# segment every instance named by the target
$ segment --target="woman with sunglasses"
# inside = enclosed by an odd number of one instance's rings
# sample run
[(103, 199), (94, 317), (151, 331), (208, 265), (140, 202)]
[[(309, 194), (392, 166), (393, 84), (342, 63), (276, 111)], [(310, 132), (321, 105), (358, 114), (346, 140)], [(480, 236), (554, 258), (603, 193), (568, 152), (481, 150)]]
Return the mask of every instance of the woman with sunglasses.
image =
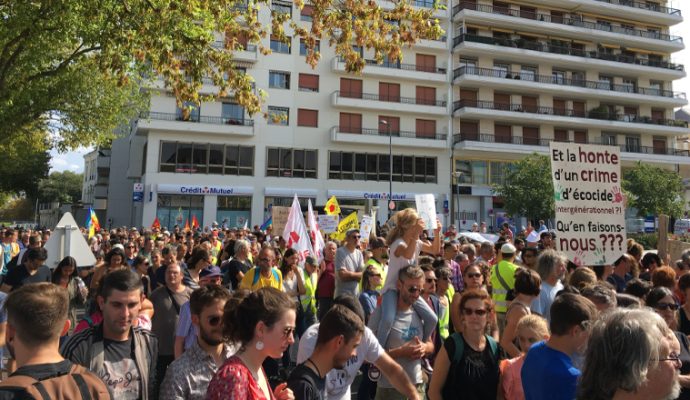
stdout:
[(268, 357), (279, 359), (288, 346), (294, 343), (293, 337), (296, 315), (295, 304), (288, 295), (274, 288), (265, 287), (244, 296), (238, 295), (230, 299), (226, 304), (223, 317), (223, 336), (226, 341), (238, 344), (240, 348), (236, 355), (228, 359), (212, 378), (207, 391), (207, 400), (291, 400), (295, 398), (286, 383), (281, 383), (272, 391), (262, 365)]
[(462, 333), (455, 332), (447, 339), (436, 357), (434, 365), (434, 371), (431, 381), (428, 394), (430, 400), (450, 399), (459, 397), (480, 400), (495, 400), (497, 396), (500, 372), (499, 368), (500, 362), (503, 358), (503, 351), (498, 343), (490, 336), (485, 333), (488, 323), (493, 315), (493, 307), (491, 299), (486, 291), (476, 290), (464, 291), (459, 305), (461, 312)]
[(646, 300), (646, 305), (651, 308), (661, 316), (666, 322), (670, 329), (674, 330), (674, 333), (680, 345), (680, 352), (679, 357), (682, 364), (680, 370), (679, 380), (681, 387), (681, 393), (678, 399), (685, 400), (690, 400), (690, 342), (685, 334), (675, 330), (677, 318), (676, 314), (679, 308), (671, 290), (663, 286), (653, 288), (647, 295)]
[(463, 293), (472, 290), (486, 290), (484, 284), (484, 276), (480, 265), (482, 262), (474, 263), (470, 265), (464, 270), (463, 275), (464, 287), (463, 292), (454, 294), (451, 304), (450, 310), (451, 326), (453, 332), (460, 332), (461, 330), (460, 300)]

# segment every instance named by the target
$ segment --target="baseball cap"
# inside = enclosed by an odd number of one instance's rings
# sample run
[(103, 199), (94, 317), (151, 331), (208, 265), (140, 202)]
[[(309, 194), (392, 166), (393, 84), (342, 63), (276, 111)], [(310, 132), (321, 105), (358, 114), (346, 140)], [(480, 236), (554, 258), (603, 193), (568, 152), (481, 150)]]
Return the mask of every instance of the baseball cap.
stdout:
[(317, 263), (316, 259), (312, 256), (309, 256), (305, 257), (305, 264), (313, 265), (317, 265)]
[(219, 267), (215, 266), (208, 266), (200, 271), (199, 276), (200, 279), (203, 278), (222, 276), (222, 273)]
[(506, 243), (502, 245), (501, 249), (501, 253), (508, 254), (513, 254), (517, 251), (516, 250), (515, 246), (510, 243)]

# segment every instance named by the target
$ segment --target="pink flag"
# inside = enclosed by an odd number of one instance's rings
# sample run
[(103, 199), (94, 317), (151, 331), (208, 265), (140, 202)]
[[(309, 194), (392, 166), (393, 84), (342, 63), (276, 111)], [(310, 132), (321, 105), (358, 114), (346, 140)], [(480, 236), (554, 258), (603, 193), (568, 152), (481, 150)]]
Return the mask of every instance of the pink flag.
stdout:
[(316, 217), (313, 212), (311, 200), (310, 198), (308, 201), (308, 222), (311, 238), (313, 245), (314, 256), (319, 264), (323, 257), (322, 252), (325, 246), (323, 236), (320, 231)]
[(314, 254), (309, 237), (297, 196), (295, 194), (288, 218), (284, 229), (283, 236), (287, 244), (287, 246), (296, 250), (300, 257), (300, 261), (304, 261), (306, 256)]

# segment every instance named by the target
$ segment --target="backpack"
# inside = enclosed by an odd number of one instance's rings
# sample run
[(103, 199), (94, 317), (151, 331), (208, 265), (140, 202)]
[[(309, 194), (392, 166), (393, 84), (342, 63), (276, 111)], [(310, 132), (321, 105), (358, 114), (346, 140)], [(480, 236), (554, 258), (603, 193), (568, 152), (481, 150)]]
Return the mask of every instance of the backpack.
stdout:
[[(451, 360), (452, 363), (458, 363), (462, 358), (464, 351), (464, 341), (461, 337), (459, 333), (455, 332), (450, 336), (453, 340), (455, 345), (455, 351)], [(494, 362), (497, 362), (499, 358), (498, 349), (498, 345), (494, 338), (488, 335), (485, 335), (486, 340), (491, 350), (492, 357)]]
[(75, 399), (90, 400), (111, 399), (111, 396), (104, 382), (91, 372), (82, 366), (77, 364), (73, 364), (68, 374), (50, 377), (39, 381), (32, 377), (27, 375), (14, 375), (9, 377), (0, 383), (0, 390), (5, 389), (22, 390), (29, 396), (34, 399), (41, 400), (71, 400)]
[[(254, 273), (252, 287), (258, 283), (260, 278), (260, 270), (259, 266), (254, 268)], [(276, 282), (280, 283), (280, 277), (276, 269), (272, 267), (271, 269), (273, 276), (273, 277), (276, 281)]]

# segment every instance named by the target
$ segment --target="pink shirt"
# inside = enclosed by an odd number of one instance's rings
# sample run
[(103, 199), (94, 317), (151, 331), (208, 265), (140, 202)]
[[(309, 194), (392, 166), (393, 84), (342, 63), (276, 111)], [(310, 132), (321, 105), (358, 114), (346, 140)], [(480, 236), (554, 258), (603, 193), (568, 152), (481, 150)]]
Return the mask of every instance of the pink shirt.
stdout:
[(521, 379), (521, 369), (524, 362), (525, 356), (524, 354), (512, 359), (501, 360), (500, 369), (502, 377), (502, 385), (501, 390), (503, 391), (505, 400), (525, 400)]

